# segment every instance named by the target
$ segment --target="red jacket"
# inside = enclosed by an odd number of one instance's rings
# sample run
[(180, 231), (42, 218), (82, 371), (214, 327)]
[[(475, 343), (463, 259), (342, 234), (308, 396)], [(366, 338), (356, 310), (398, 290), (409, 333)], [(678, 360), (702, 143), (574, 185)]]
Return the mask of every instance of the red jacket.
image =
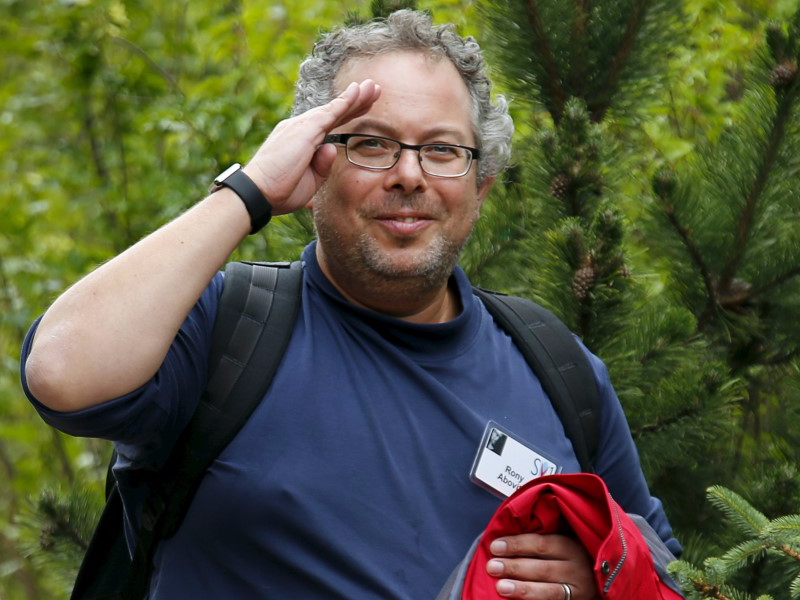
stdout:
[(595, 581), (602, 597), (609, 600), (681, 600), (682, 596), (662, 581), (655, 569), (647, 542), (633, 521), (611, 497), (602, 479), (590, 473), (573, 473), (540, 477), (529, 482), (502, 503), (483, 532), (464, 576), (462, 600), (502, 600), (495, 590), (497, 579), (486, 573), (486, 564), (492, 556), (488, 545), (500, 536), (522, 533), (553, 533), (573, 535), (582, 543), (594, 560)]

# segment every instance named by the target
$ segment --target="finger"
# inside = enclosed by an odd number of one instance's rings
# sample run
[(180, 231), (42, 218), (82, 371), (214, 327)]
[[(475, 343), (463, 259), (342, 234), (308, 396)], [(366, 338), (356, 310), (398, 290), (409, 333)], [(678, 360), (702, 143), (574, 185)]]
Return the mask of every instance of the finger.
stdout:
[(588, 569), (588, 566), (568, 561), (531, 558), (495, 558), (488, 561), (486, 567), (487, 573), (495, 577), (502, 577), (519, 581), (538, 582), (560, 582), (571, 577), (578, 566)]
[(534, 558), (492, 558), (487, 562), (486, 570), (489, 575), (503, 582), (503, 587), (511, 597), (526, 597), (520, 590), (525, 589), (527, 593), (534, 589), (535, 598), (549, 598), (553, 592), (553, 586), (559, 586), (563, 597), (567, 596), (563, 583), (569, 583), (570, 589), (569, 600), (587, 600), (596, 598), (596, 583), (592, 566), (587, 552), (583, 551), (573, 556), (571, 560), (557, 560)]
[(507, 579), (502, 579), (496, 583), (496, 591), (500, 596), (524, 600), (565, 600), (566, 595), (563, 586), (559, 583), (548, 583), (519, 581)]
[(490, 546), (490, 551), (496, 556), (550, 556), (552, 552), (552, 548), (553, 542), (549, 538), (554, 536), (545, 536), (537, 534), (522, 534), (518, 535), (510, 536), (494, 540)]
[(360, 83), (353, 82), (336, 98), (327, 105), (335, 119), (330, 129), (337, 127), (367, 113), (380, 96), (381, 91), (380, 86), (368, 78)]
[(552, 534), (545, 535), (537, 534), (521, 534), (512, 536), (508, 536), (494, 540), (490, 546), (490, 551), (496, 556), (511, 557), (515, 556), (520, 557), (524, 556), (556, 559), (565, 559), (573, 555), (577, 547), (581, 547), (577, 541), (570, 537)]

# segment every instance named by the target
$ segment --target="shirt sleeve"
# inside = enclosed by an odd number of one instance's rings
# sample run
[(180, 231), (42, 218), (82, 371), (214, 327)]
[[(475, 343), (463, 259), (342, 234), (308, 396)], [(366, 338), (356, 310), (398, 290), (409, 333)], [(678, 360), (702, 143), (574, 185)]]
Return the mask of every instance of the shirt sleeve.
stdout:
[(207, 377), (207, 364), (218, 300), (222, 287), (223, 276), (217, 273), (183, 323), (157, 373), (141, 387), (122, 396), (79, 410), (62, 412), (48, 408), (35, 398), (28, 387), (25, 375), (25, 364), (30, 352), (32, 339), (41, 319), (34, 322), (23, 343), (21, 363), (21, 378), (23, 390), (44, 421), (50, 425), (70, 435), (84, 437), (93, 437), (111, 440), (128, 449), (126, 453), (132, 460), (136, 456), (145, 463), (157, 462), (163, 448), (170, 447), (190, 418), (202, 394)]

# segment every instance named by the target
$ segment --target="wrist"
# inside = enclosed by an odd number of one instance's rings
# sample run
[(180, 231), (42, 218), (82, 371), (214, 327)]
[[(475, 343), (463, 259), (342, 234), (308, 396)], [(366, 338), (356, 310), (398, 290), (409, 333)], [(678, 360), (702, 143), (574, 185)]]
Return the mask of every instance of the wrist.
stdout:
[(272, 213), (272, 207), (268, 199), (248, 175), (243, 170), (239, 163), (235, 163), (215, 178), (211, 189), (212, 193), (226, 187), (233, 191), (242, 201), (250, 217), (251, 223), (251, 234), (258, 232), (270, 221)]

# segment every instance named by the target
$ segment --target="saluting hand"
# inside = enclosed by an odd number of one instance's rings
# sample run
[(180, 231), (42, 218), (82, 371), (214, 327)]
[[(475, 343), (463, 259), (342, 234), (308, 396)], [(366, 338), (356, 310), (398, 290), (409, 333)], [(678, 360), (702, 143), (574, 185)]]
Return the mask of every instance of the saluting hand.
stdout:
[(331, 130), (367, 112), (380, 95), (380, 87), (373, 81), (368, 79), (359, 83), (353, 82), (337, 97), (330, 102), (279, 123), (264, 142), (244, 169), (269, 200), (273, 208), (273, 214), (289, 213), (304, 207), (312, 198), (329, 173), (337, 152), (333, 146), (322, 145), (324, 138)]

